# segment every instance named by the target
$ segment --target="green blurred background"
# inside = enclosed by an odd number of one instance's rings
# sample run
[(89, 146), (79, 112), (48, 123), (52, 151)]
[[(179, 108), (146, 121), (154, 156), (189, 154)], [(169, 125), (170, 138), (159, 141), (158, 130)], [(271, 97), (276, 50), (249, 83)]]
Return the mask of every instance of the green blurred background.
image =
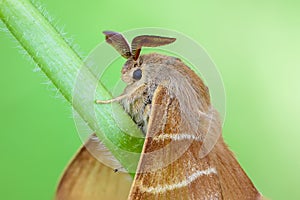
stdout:
[[(190, 36), (205, 48), (216, 64), (222, 76), (225, 85), (227, 100), (227, 113), (223, 134), (227, 142), (236, 154), (241, 164), (261, 192), (270, 199), (300, 199), (300, 161), (299, 157), (300, 143), (300, 89), (300, 60), (300, 1), (230, 1), (224, 2), (208, 1), (103, 1), (39, 0), (50, 15), (55, 18), (59, 27), (63, 27), (79, 46), (83, 55), (87, 55), (98, 43), (103, 41), (102, 30), (124, 31), (130, 29), (149, 27), (158, 27), (176, 30)], [(1, 99), (0, 108), (0, 150), (1, 154), (0, 173), (0, 199), (52, 199), (58, 179), (64, 168), (81, 144), (72, 117), (71, 107), (57, 95), (53, 87), (47, 84), (47, 79), (39, 72), (33, 72), (35, 67), (18, 49), (17, 44), (10, 35), (1, 31), (0, 36), (1, 75), (0, 82)]]

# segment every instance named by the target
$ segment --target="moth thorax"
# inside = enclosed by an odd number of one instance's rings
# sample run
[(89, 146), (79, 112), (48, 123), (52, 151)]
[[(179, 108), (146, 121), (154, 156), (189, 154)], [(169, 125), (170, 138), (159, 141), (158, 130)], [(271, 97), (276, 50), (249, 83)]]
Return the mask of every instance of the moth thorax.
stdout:
[(129, 115), (141, 130), (142, 131), (144, 135), (146, 135), (147, 127), (150, 114), (151, 106), (151, 98), (148, 94), (147, 90), (149, 90), (145, 87), (143, 87), (127, 98), (125, 98), (120, 102), (124, 109)]

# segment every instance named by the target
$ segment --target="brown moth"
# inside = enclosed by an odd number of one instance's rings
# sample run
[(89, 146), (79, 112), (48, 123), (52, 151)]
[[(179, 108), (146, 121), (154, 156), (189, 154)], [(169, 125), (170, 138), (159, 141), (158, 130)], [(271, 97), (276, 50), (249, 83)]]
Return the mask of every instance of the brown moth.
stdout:
[[(106, 103), (119, 102), (146, 136), (137, 171), (129, 192), (128, 199), (176, 199), (190, 200), (207, 199), (223, 199), (227, 200), (262, 199), (261, 195), (255, 187), (223, 140), (221, 133), (221, 125), (218, 113), (211, 104), (209, 91), (202, 80), (187, 66), (178, 58), (155, 53), (140, 55), (141, 47), (155, 47), (169, 44), (175, 41), (175, 38), (143, 35), (134, 38), (130, 46), (125, 38), (119, 33), (105, 30), (106, 41), (116, 49), (127, 60), (122, 69), (122, 79), (127, 85), (122, 95), (113, 99), (104, 101), (98, 99), (97, 103)], [(77, 183), (76, 177), (66, 177), (71, 173), (69, 167), (63, 177), (57, 195), (62, 194), (67, 194), (75, 190), (70, 185)], [(104, 199), (101, 195), (90, 197), (88, 193), (93, 190), (94, 184), (89, 184), (89, 188), (81, 191), (81, 198), (72, 199)], [(73, 162), (85, 163), (88, 158), (82, 159), (79, 152)], [(87, 173), (86, 179), (97, 179)], [(79, 167), (71, 165), (71, 169), (75, 170)], [(103, 178), (97, 176), (100, 185)], [(126, 200), (126, 196), (117, 198)], [(97, 168), (102, 168), (100, 163)], [(89, 182), (85, 180), (83, 184)]]
[(122, 69), (122, 80), (128, 84), (121, 96), (109, 101), (98, 101), (98, 103), (109, 103), (117, 100), (122, 104), (125, 110), (140, 127), (146, 137), (138, 168), (129, 195), (129, 199), (259, 199), (262, 197), (224, 142), (221, 134), (221, 128), (219, 116), (211, 104), (209, 90), (198, 76), (178, 58), (154, 53), (140, 56), (141, 47), (154, 47), (168, 44), (174, 42), (175, 38), (142, 35), (134, 38), (130, 47), (125, 38), (119, 33), (109, 31), (105, 32), (107, 42), (113, 46), (127, 61)]

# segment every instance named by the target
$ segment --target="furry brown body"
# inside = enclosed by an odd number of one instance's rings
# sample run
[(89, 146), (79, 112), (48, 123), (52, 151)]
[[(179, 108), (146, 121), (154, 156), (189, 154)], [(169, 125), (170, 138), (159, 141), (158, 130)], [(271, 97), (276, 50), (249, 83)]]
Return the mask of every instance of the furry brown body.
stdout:
[[(168, 88), (168, 94), (174, 98), (178, 98), (182, 103), (182, 114), (191, 118), (185, 121), (191, 120), (189, 123), (199, 123), (194, 121), (199, 114), (195, 112), (198, 108), (193, 106), (200, 106), (206, 113), (210, 106), (210, 99), (208, 89), (199, 77), (178, 58), (154, 53), (140, 56), (138, 61), (130, 60), (130, 59), (125, 63), (123, 73), (122, 79), (128, 84), (124, 91), (126, 98), (123, 98), (120, 102), (123, 106), (125, 110), (141, 128), (146, 136), (148, 122), (154, 93), (159, 85)], [(143, 75), (141, 79), (136, 81), (132, 79), (132, 73), (138, 69), (142, 69)]]

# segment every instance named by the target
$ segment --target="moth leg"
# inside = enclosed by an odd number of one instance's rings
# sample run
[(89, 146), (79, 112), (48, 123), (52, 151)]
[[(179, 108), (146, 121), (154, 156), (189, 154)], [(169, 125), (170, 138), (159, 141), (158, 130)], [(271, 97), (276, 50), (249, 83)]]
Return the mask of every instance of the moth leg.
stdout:
[(112, 99), (108, 100), (96, 100), (95, 103), (98, 104), (107, 104), (115, 102), (118, 102), (124, 98), (128, 97), (127, 96), (127, 94), (123, 94), (125, 95), (121, 95)]
[(132, 95), (133, 94), (137, 91), (141, 89), (144, 89), (145, 85), (144, 84), (136, 88), (130, 93), (124, 94), (109, 100), (96, 100), (95, 103), (98, 104), (107, 104), (115, 102), (118, 102), (125, 98), (127, 98), (127, 97)]

